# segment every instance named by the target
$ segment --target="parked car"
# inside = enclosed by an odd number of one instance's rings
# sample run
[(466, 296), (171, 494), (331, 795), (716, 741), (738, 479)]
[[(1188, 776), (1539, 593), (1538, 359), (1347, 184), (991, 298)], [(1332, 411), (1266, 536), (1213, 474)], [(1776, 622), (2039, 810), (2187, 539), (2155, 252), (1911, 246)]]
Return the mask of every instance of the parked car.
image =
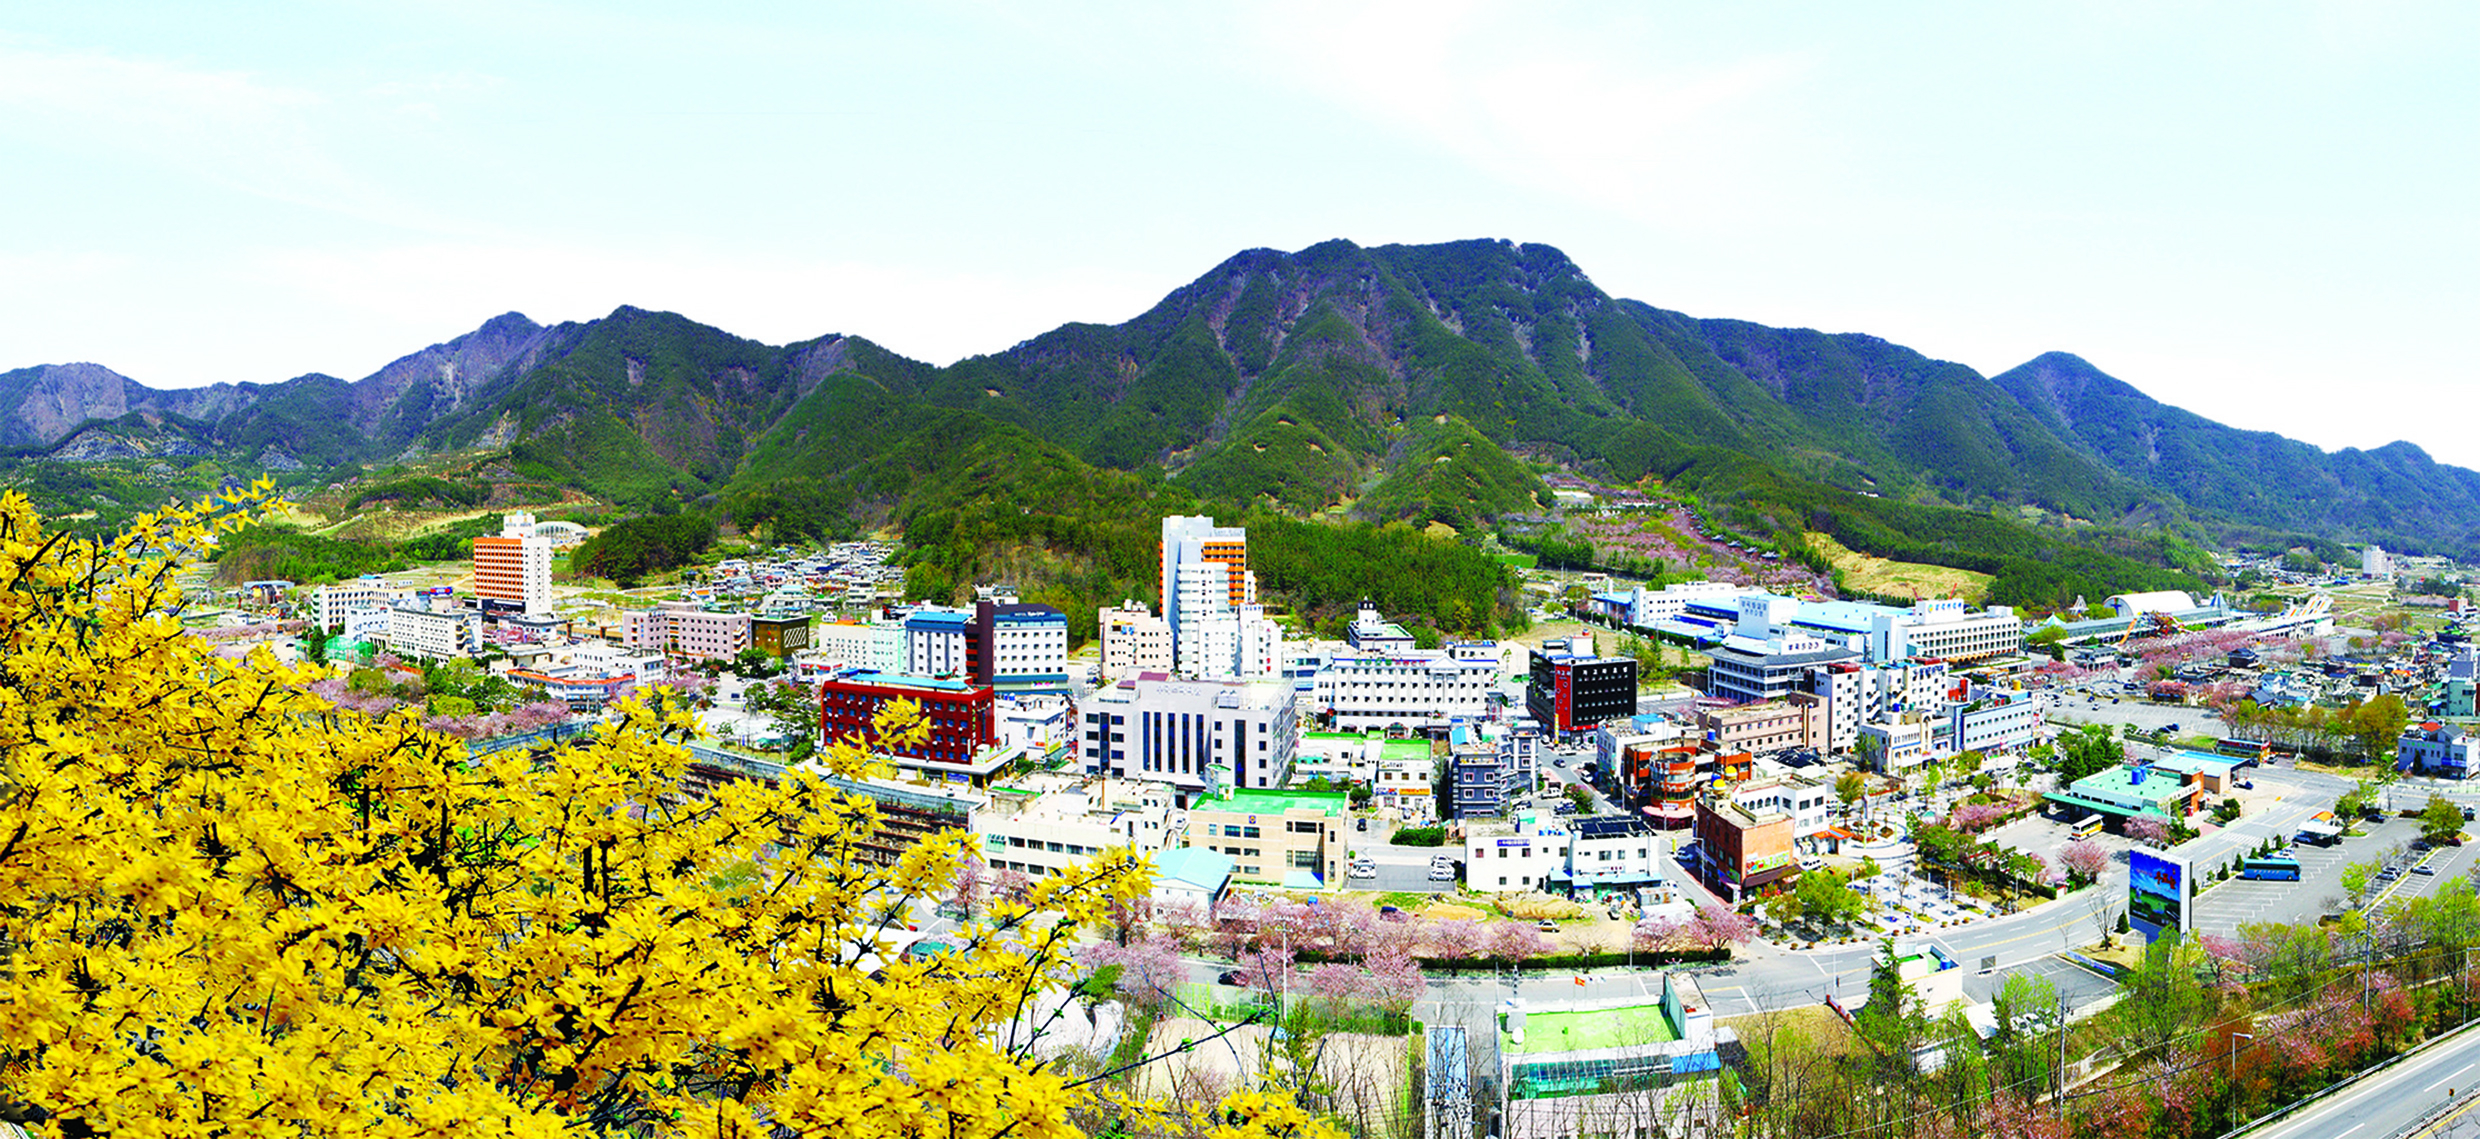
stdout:
[(1542, 933), (1558, 933), (1559, 927), (1555, 921), (1548, 919), (1540, 919), (1535, 927)]
[(1369, 819), (1364, 817), (1357, 820), (1357, 831), (1366, 832), (1369, 828)]
[(2434, 868), (2426, 865), (2419, 865), (2411, 868), (2411, 873), (2427, 876), (2432, 876), (2437, 873)]
[(1219, 975), (1218, 980), (1221, 984), (1231, 986), (1245, 986), (1248, 982), (1248, 977), (1244, 971), (1235, 969), (1225, 971)]
[(1428, 880), (1435, 881), (1452, 881), (1456, 878), (1452, 869), (1433, 866), (1428, 873)]
[(1367, 879), (1376, 877), (1376, 866), (1371, 863), (1354, 863), (1349, 867), (1348, 877), (1355, 879)]

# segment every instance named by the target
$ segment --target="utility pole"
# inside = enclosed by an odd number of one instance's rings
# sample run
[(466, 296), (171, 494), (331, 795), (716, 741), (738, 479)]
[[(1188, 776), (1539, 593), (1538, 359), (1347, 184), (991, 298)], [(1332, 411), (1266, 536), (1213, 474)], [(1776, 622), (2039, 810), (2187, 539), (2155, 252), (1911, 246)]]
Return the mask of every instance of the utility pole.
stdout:
[(2063, 1125), (2064, 1119), (2064, 1098), (2067, 1069), (2067, 1019), (2069, 1011), (2064, 993), (2057, 995), (2057, 1019), (2053, 1028), (2057, 1041), (2057, 1065), (2055, 1071), (2053, 1102), (2055, 1118)]

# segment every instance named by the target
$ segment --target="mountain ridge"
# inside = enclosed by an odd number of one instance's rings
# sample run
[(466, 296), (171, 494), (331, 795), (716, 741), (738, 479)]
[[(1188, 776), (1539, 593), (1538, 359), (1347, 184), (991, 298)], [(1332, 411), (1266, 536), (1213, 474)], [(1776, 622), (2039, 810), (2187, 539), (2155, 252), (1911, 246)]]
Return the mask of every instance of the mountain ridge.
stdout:
[(1532, 509), (1546, 492), (1517, 451), (1623, 482), (1653, 477), (1715, 487), (1789, 479), (1865, 496), (1984, 510), (2012, 508), (2053, 524), (2200, 524), (2271, 542), (2287, 532), (2468, 550), (2480, 533), (2480, 474), (2437, 462), (2411, 443), (2330, 452), (2267, 432), (2245, 432), (2159, 402), (2069, 353), (2048, 353), (1993, 377), (1873, 336), (1696, 317), (1605, 293), (1561, 249), (1496, 239), (1366, 247), (1338, 238), (1295, 251), (1243, 249), (1121, 324), (1071, 323), (944, 367), (905, 358), (856, 335), (830, 334), (772, 346), (676, 315), (623, 305), (599, 319), (544, 325), (511, 311), (350, 381), (315, 373), (276, 383), (157, 390), (97, 364), (44, 365), (0, 373), (0, 445), (27, 454), (137, 447), (149, 437), (320, 470), (428, 449), (507, 448), (518, 467), (633, 505), (742, 494), (801, 479), (849, 509), (903, 492), (869, 467), (924, 430), (961, 449), (1007, 426), (1095, 468), (1170, 477), (1205, 499), (1304, 513), (1335, 509), (1466, 526)]

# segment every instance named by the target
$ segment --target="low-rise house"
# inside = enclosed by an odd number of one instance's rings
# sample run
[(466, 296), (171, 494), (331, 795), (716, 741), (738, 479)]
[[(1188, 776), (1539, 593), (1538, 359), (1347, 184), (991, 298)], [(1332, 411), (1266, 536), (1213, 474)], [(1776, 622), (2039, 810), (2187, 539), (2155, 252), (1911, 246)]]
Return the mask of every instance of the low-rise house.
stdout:
[(2461, 727), (2432, 721), (2420, 724), (2406, 731), (2398, 743), (2398, 769), (2404, 772), (2458, 779), (2468, 778), (2471, 770), (2480, 759), (2480, 736)]

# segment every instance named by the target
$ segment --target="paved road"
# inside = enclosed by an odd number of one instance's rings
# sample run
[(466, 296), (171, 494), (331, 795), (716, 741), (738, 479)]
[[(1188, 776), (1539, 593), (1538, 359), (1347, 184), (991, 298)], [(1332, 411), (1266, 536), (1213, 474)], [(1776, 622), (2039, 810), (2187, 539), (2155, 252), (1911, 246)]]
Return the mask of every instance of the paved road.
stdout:
[(2480, 1134), (2468, 1107), (2437, 1125), (2409, 1131), (2431, 1115), (2480, 1088), (2480, 1032), (2467, 1031), (2290, 1117), (2249, 1133), (2249, 1139), (2387, 1139), (2399, 1135), (2443, 1137)]

